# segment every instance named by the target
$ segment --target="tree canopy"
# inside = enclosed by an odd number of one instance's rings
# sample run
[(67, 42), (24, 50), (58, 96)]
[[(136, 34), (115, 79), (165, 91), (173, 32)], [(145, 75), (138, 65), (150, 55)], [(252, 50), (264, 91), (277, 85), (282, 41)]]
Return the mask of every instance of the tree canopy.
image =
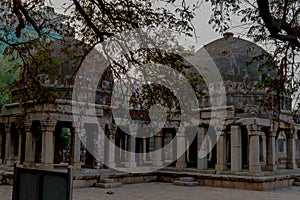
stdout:
[[(1, 23), (0, 32), (0, 41), (6, 44), (9, 52), (17, 52), (22, 59), (23, 65), (22, 72), (26, 75), (35, 62), (38, 67), (37, 57), (29, 52), (36, 51), (46, 44), (49, 39), (58, 40), (52, 34), (63, 36), (73, 36), (76, 31), (76, 37), (81, 39), (92, 47), (96, 44), (125, 31), (136, 29), (146, 31), (148, 27), (165, 27), (194, 38), (195, 25), (192, 20), (197, 17), (196, 13), (203, 3), (210, 3), (212, 14), (208, 22), (214, 27), (217, 32), (224, 33), (233, 27), (232, 19), (240, 19), (239, 27), (245, 30), (247, 36), (257, 42), (264, 42), (273, 47), (268, 60), (268, 66), (275, 69), (278, 73), (275, 80), (265, 81), (261, 86), (270, 88), (278, 94), (278, 100), (282, 91), (293, 95), (298, 89), (298, 56), (300, 45), (300, 28), (299, 21), (300, 7), (298, 1), (294, 0), (199, 0), (192, 1), (182, 0), (71, 0), (71, 5), (66, 8), (69, 16), (56, 15), (52, 17), (48, 15), (49, 7), (45, 6), (44, 0), (1, 0), (0, 19)], [(152, 59), (161, 62), (165, 62), (163, 58), (166, 54), (154, 50), (142, 52), (148, 59), (150, 54)], [(139, 63), (133, 53), (129, 52), (125, 57), (135, 64)], [(125, 71), (120, 63), (115, 63), (113, 68), (116, 72)], [(24, 34), (26, 28), (32, 30), (36, 34)], [(166, 38), (159, 38), (163, 43)], [(17, 40), (23, 36), (24, 40)]]
[(4, 105), (10, 103), (11, 101), (11, 95), (10, 91), (13, 87), (13, 84), (16, 80), (17, 82), (19, 71), (19, 63), (13, 63), (8, 59), (9, 58), (2, 55), (0, 57), (0, 102), (0, 108)]

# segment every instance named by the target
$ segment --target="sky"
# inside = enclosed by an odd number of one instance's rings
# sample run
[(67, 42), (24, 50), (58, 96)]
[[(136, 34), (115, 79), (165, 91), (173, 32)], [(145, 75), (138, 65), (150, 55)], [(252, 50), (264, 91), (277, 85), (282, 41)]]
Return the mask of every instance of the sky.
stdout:
[[(211, 25), (208, 24), (209, 18), (210, 18), (211, 10), (209, 4), (205, 4), (199, 9), (196, 14), (197, 14), (193, 23), (195, 27), (196, 30), (197, 40), (195, 38), (191, 40), (190, 41), (191, 45), (195, 45), (197, 50), (198, 49), (200, 48), (204, 45), (220, 37), (221, 37), (221, 35), (213, 30)], [(69, 2), (68, 1), (68, 0), (47, 0), (52, 2), (51, 6), (55, 8), (56, 12), (60, 13), (64, 13), (64, 8), (62, 7), (67, 7), (62, 4)], [(189, 0), (190, 2), (195, 1), (193, 0)]]

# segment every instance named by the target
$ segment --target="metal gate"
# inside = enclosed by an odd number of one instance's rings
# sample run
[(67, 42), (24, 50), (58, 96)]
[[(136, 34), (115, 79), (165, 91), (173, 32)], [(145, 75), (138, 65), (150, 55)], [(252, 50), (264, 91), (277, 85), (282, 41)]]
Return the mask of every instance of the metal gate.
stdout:
[(34, 169), (22, 168), (15, 164), (14, 171), (14, 176), (13, 195), (12, 199), (15, 200), (72, 200), (72, 184), (73, 186), (72, 179), (72, 167), (69, 167), (67, 173), (64, 172), (50, 171)]

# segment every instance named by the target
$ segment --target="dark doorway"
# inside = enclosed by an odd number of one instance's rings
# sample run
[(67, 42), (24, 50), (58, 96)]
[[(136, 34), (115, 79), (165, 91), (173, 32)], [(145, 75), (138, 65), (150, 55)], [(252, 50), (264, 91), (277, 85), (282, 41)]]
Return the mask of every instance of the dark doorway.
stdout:
[(126, 145), (126, 135), (127, 135), (122, 129), (118, 128), (117, 129), (115, 140), (115, 143), (118, 148), (116, 148), (115, 155), (115, 160), (116, 164), (120, 167), (124, 166), (123, 163), (124, 162), (126, 161), (125, 155)]
[(228, 130), (226, 133), (226, 161), (227, 169), (231, 169), (231, 134)]
[(11, 130), (11, 143), (13, 150), (14, 161), (15, 160), (17, 160), (14, 158), (18, 158), (19, 144), (19, 134), (15, 123), (12, 123)]
[(6, 140), (6, 136), (5, 132), (4, 127), (2, 124), (0, 127), (1, 131), (0, 129), (0, 134), (1, 132), (0, 136), (2, 140), (1, 151), (0, 160), (1, 158), (3, 164), (5, 157), (5, 148)]
[(54, 141), (55, 145), (54, 152), (55, 150), (54, 158), (54, 162), (55, 164), (64, 163), (71, 163), (71, 129), (70, 131), (71, 124), (60, 122), (58, 122), (56, 126), (54, 137), (55, 143)]
[(34, 138), (36, 142), (35, 143), (36, 147), (35, 148), (35, 162), (37, 163), (41, 163), (41, 159), (42, 145), (42, 135), (41, 126), (39, 122), (40, 121), (33, 121), (32, 124), (32, 131)]
[(21, 131), (22, 142), (21, 140), (21, 152), (20, 163), (22, 164), (25, 160), (26, 145), (26, 136), (25, 131), (23, 128)]
[(187, 150), (186, 154), (187, 156), (186, 155), (187, 161), (187, 167), (190, 168), (197, 168), (197, 147), (198, 149), (197, 141), (198, 141), (196, 136), (192, 141), (190, 144), (190, 140), (188, 145), (190, 145)]
[(243, 169), (247, 169), (249, 168), (248, 163), (248, 136), (247, 129), (246, 127), (242, 127), (242, 154), (242, 165)]
[(86, 142), (85, 147), (86, 145), (86, 151), (85, 158), (84, 167), (90, 168), (94, 168), (95, 162), (94, 154), (95, 148), (95, 137), (98, 132), (98, 129), (96, 124), (85, 124), (84, 126), (86, 138)]

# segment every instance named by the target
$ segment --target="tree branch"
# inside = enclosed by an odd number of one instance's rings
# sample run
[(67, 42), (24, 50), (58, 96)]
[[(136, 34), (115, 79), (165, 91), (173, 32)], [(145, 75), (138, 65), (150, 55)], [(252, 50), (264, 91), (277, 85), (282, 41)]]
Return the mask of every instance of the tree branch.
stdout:
[(102, 32), (98, 29), (89, 17), (80, 4), (79, 1), (75, 0), (73, 0), (75, 6), (78, 11), (82, 16), (87, 24), (88, 28), (89, 26), (97, 36), (99, 39), (100, 37), (100, 42), (103, 42), (104, 40), (104, 36), (113, 36), (113, 34), (112, 33)]
[[(270, 11), (269, 2), (269, 0), (257, 0), (260, 16), (261, 16), (264, 22), (266, 27), (269, 31), (271, 37), (280, 40), (284, 42), (288, 42), (293, 45), (292, 46), (300, 48), (300, 43), (298, 39), (299, 35), (298, 31), (300, 27), (294, 27), (289, 23), (287, 23), (285, 18), (286, 14), (285, 14), (284, 14), (283, 19), (277, 19), (273, 17)], [(288, 34), (283, 34), (282, 31), (284, 31)], [(285, 13), (288, 11), (284, 11), (284, 13)]]

